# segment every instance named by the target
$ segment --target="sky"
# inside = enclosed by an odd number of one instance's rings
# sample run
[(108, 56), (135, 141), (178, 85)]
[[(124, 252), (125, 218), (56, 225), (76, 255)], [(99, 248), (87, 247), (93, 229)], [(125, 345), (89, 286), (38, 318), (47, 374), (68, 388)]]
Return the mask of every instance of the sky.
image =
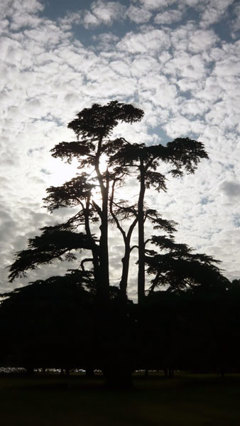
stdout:
[[(220, 260), (225, 275), (230, 279), (240, 278), (239, 250), (240, 246), (240, 123), (240, 64), (240, 2), (235, 0), (141, 0), (104, 1), (56, 0), (1, 0), (0, 19), (0, 86), (1, 129), (0, 148), (1, 153), (0, 180), (1, 184), (0, 199), (0, 293), (38, 278), (64, 272), (64, 265), (58, 263), (29, 273), (27, 279), (19, 279), (10, 284), (7, 280), (7, 266), (13, 261), (15, 252), (26, 248), (28, 238), (38, 234), (42, 226), (51, 225), (68, 217), (70, 211), (58, 211), (52, 216), (42, 206), (46, 188), (52, 185), (59, 185), (70, 178), (76, 170), (51, 157), (49, 150), (61, 140), (74, 140), (74, 134), (66, 127), (78, 111), (95, 103), (105, 104), (111, 100), (130, 103), (144, 110), (145, 114), (140, 124), (118, 126), (117, 133), (132, 142), (165, 143), (177, 137), (190, 137), (204, 143), (210, 159), (202, 161), (195, 174), (176, 179), (167, 179), (168, 193), (148, 194), (151, 206), (157, 207), (164, 217), (178, 222), (177, 240), (188, 244), (198, 251), (211, 255)], [(117, 271), (118, 243), (112, 249), (112, 265)], [(115, 271), (114, 280), (118, 279)]]

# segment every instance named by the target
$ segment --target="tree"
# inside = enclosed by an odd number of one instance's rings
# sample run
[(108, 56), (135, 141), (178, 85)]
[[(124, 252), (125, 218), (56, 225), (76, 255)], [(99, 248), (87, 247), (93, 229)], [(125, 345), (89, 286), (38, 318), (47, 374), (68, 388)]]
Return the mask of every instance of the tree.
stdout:
[(152, 211), (152, 217), (149, 213), (148, 209), (145, 208), (144, 201), (146, 189), (150, 188), (154, 188), (158, 191), (166, 191), (166, 176), (158, 171), (160, 163), (167, 163), (171, 168), (167, 171), (174, 176), (182, 176), (184, 170), (188, 173), (194, 173), (201, 158), (208, 158), (207, 154), (202, 143), (186, 138), (177, 138), (173, 142), (169, 142), (165, 147), (161, 144), (150, 146), (143, 144), (129, 144), (126, 140), (119, 152), (111, 157), (110, 162), (119, 164), (123, 167), (135, 167), (137, 170), (137, 178), (140, 183), (137, 207), (138, 239), (138, 301), (143, 302), (145, 295), (145, 255), (146, 245), (149, 240), (145, 241), (144, 223), (149, 216), (151, 220), (158, 228), (166, 230), (171, 233), (175, 230), (172, 223), (162, 219), (157, 213)]
[[(138, 301), (143, 302), (145, 295), (146, 261), (149, 273), (153, 271), (153, 258), (156, 264), (156, 253), (146, 248), (148, 243), (156, 245), (157, 237), (145, 239), (145, 224), (148, 219), (153, 224), (153, 228), (163, 230), (169, 234), (170, 241), (175, 230), (175, 224), (162, 218), (156, 210), (147, 208), (145, 201), (146, 190), (150, 188), (166, 191), (166, 173), (170, 173), (174, 176), (181, 176), (183, 172), (194, 173), (200, 160), (208, 157), (202, 143), (186, 138), (177, 138), (172, 142), (150, 146), (130, 142), (123, 138), (110, 139), (114, 128), (120, 122), (133, 123), (139, 121), (143, 116), (143, 111), (130, 105), (113, 101), (104, 106), (96, 104), (79, 112), (76, 118), (67, 126), (72, 129), (77, 137), (76, 141), (59, 143), (52, 150), (52, 156), (71, 162), (75, 157), (79, 162), (80, 175), (58, 187), (51, 187), (46, 190), (48, 194), (44, 201), (50, 213), (61, 207), (80, 207), (79, 212), (62, 224), (42, 228), (42, 234), (29, 240), (29, 248), (18, 253), (15, 261), (10, 268), (10, 280), (42, 263), (48, 263), (55, 259), (74, 259), (80, 250), (89, 251), (90, 255), (81, 259), (81, 268), (83, 272), (92, 271), (92, 281), (96, 288), (96, 293), (101, 300), (107, 300), (110, 286), (109, 271), (109, 255), (108, 232), (110, 218), (121, 233), (124, 247), (121, 277), (119, 285), (121, 297), (126, 299), (131, 250), (136, 247), (130, 243), (135, 227), (138, 226)], [(117, 199), (116, 187), (125, 183), (129, 175), (134, 175), (139, 181), (138, 201), (134, 204)], [(169, 168), (162, 173), (158, 168), (161, 164)], [(127, 229), (123, 227), (122, 222), (127, 222)], [(199, 259), (195, 258), (196, 262), (204, 263)], [(208, 257), (208, 264), (212, 261)]]
[(4, 294), (4, 300), (1, 305), (1, 321), (2, 351), (6, 353), (2, 360), (6, 366), (23, 367), (30, 371), (36, 368), (59, 368), (63, 369), (80, 368), (86, 369), (94, 363), (94, 357), (96, 353), (96, 343), (94, 337), (94, 295), (91, 289), (91, 280), (89, 275), (73, 269), (64, 276), (54, 276), (44, 280), (38, 280), (24, 287), (18, 288), (11, 292)]
[[(108, 236), (110, 185), (114, 188), (116, 181), (121, 180), (125, 170), (118, 167), (109, 167), (108, 158), (125, 143), (123, 139), (109, 139), (113, 129), (119, 122), (133, 123), (140, 120), (143, 115), (143, 111), (130, 105), (113, 101), (104, 106), (94, 104), (90, 109), (86, 108), (78, 114), (76, 119), (69, 123), (68, 127), (74, 130), (78, 141), (70, 142), (61, 142), (53, 148), (52, 155), (71, 162), (73, 158), (77, 158), (79, 167), (82, 171), (81, 175), (59, 187), (50, 187), (47, 191), (49, 195), (44, 199), (50, 211), (65, 206), (80, 206), (80, 211), (65, 223), (52, 227), (43, 227), (42, 236), (29, 240), (29, 249), (18, 253), (16, 260), (10, 269), (10, 280), (41, 263), (49, 263), (55, 258), (60, 258), (65, 255), (70, 258), (69, 252), (81, 249), (89, 250), (93, 255), (82, 260), (81, 264), (83, 271), (85, 262), (92, 262), (95, 283), (99, 297), (107, 299), (109, 290), (109, 257)], [(96, 238), (91, 226), (100, 221), (98, 238)], [(84, 228), (84, 232), (74, 232), (79, 226)], [(99, 188), (100, 195), (96, 198), (96, 192)], [(112, 199), (111, 210), (113, 215), (113, 203)], [(100, 166), (105, 162), (104, 168)]]
[[(71, 329), (69, 336), (63, 320), (64, 335), (63, 340), (72, 348), (70, 352), (65, 351), (63, 359), (52, 348), (50, 359), (43, 350), (39, 360), (40, 348), (52, 341), (45, 325), (43, 340), (34, 340), (32, 345), (28, 345), (28, 330), (34, 336), (35, 328), (30, 327), (23, 335), (24, 346), (20, 353), (22, 360), (27, 353), (34, 353), (34, 362), (59, 365), (88, 367), (87, 360), (91, 359), (91, 365), (102, 369), (109, 383), (114, 384), (115, 379), (123, 385), (130, 382), (132, 370), (138, 366), (144, 367), (158, 362), (156, 355), (162, 352), (160, 341), (153, 345), (152, 337), (155, 333), (161, 337), (161, 327), (156, 323), (150, 333), (153, 318), (163, 319), (166, 347), (161, 363), (169, 368), (180, 359), (180, 352), (176, 357), (176, 335), (185, 336), (181, 320), (183, 313), (182, 304), (174, 322), (169, 316), (168, 305), (174, 311), (180, 293), (215, 287), (226, 289), (226, 283), (213, 257), (193, 252), (187, 245), (175, 243), (176, 224), (172, 221), (164, 219), (158, 211), (146, 203), (147, 190), (166, 191), (166, 177), (169, 173), (173, 176), (180, 176), (184, 173), (194, 173), (201, 159), (208, 158), (202, 143), (186, 138), (178, 138), (166, 144), (151, 145), (131, 143), (125, 139), (113, 137), (113, 130), (119, 122), (131, 123), (138, 122), (143, 116), (143, 111), (131, 105), (113, 101), (103, 106), (96, 104), (79, 112), (76, 119), (70, 122), (68, 126), (76, 135), (76, 141), (58, 143), (52, 150), (52, 155), (68, 162), (77, 159), (80, 172), (76, 177), (60, 186), (51, 186), (44, 201), (47, 208), (51, 213), (62, 207), (74, 207), (79, 210), (63, 223), (42, 228), (40, 235), (30, 239), (28, 248), (18, 253), (10, 269), (10, 281), (41, 264), (48, 264), (55, 260), (79, 260), (79, 270), (71, 270), (63, 277), (53, 277), (32, 284), (31, 297), (37, 295), (45, 297), (49, 288), (53, 287), (51, 295), (57, 298), (62, 288), (67, 296), (65, 311), (69, 318), (68, 325)], [(119, 289), (110, 284), (109, 269), (111, 260), (109, 246), (109, 222), (121, 233), (123, 245), (122, 267)], [(132, 251), (136, 247), (138, 251), (138, 307), (127, 299), (129, 269)], [(27, 299), (29, 288), (14, 292), (1, 310), (5, 318), (15, 310), (21, 309), (21, 302)], [(137, 200), (122, 200), (118, 193), (118, 187), (124, 187), (132, 176), (138, 180)], [(50, 315), (48, 319), (58, 346), (62, 341), (55, 318)], [(83, 348), (75, 339), (74, 321), (84, 339)], [(146, 299), (145, 273), (151, 277), (150, 288)], [(146, 235), (146, 222), (152, 223), (153, 235)], [(164, 287), (168, 289), (158, 297), (155, 290)], [(64, 296), (57, 312), (64, 313)], [(132, 238), (137, 228), (137, 245), (133, 245)], [(150, 316), (151, 304), (155, 299), (154, 316)], [(74, 348), (82, 352), (78, 362)], [(143, 347), (142, 338), (145, 334), (147, 345)], [(33, 313), (28, 302), (29, 318)], [(159, 307), (165, 307), (159, 316)], [(21, 350), (18, 337), (13, 333)], [(6, 332), (6, 342), (11, 333)], [(42, 325), (37, 323), (42, 334)], [(26, 362), (31, 366), (31, 362), (26, 358)], [(78, 305), (81, 312), (78, 316)], [(47, 302), (44, 309), (48, 309)]]
[(167, 287), (169, 291), (179, 291), (187, 288), (189, 289), (200, 286), (203, 288), (210, 288), (225, 289), (228, 284), (228, 280), (222, 275), (217, 265), (220, 262), (210, 256), (200, 253), (193, 253), (191, 248), (184, 244), (178, 244), (175, 242), (173, 237), (162, 236), (152, 236), (151, 241), (159, 250), (159, 252), (152, 250), (146, 250), (145, 261), (148, 273), (155, 276), (151, 281), (150, 293), (151, 293), (158, 287)]

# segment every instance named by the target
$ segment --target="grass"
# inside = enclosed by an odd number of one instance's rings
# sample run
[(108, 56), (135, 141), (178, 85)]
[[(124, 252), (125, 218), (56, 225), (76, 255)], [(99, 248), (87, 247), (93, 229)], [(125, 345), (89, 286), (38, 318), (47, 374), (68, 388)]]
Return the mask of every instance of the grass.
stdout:
[(223, 380), (216, 376), (204, 375), (199, 376), (183, 375), (172, 379), (166, 379), (162, 377), (150, 377), (146, 379), (142, 377), (135, 377), (133, 389), (126, 391), (112, 391), (105, 388), (101, 376), (90, 380), (83, 377), (63, 377), (51, 376), (47, 377), (39, 376), (32, 378), (7, 376), (0, 378), (0, 425), (5, 426), (97, 426), (102, 425), (107, 426), (191, 426), (240, 426), (240, 376), (228, 376)]

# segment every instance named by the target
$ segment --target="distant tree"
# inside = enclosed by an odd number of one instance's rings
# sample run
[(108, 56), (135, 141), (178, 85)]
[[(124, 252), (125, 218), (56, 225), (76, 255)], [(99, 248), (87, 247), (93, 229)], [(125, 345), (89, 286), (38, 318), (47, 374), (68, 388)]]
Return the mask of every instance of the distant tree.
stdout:
[(234, 291), (237, 290), (235, 291), (240, 291), (240, 279), (235, 279), (230, 283), (229, 288), (229, 289)]
[(109, 302), (100, 304), (96, 296), (96, 290), (92, 285), (91, 277), (83, 271), (71, 270), (64, 276), (53, 276), (45, 280), (38, 280), (27, 285), (1, 295), (4, 299), (0, 305), (0, 330), (1, 336), (0, 365), (8, 367), (24, 367), (28, 372), (41, 368), (56, 368), (67, 371), (73, 369), (85, 369), (87, 374), (96, 369), (102, 369), (110, 385), (116, 382), (123, 385), (129, 385), (132, 371), (134, 367), (134, 338), (135, 319), (132, 312), (133, 304), (124, 302), (119, 296), (119, 290), (115, 287), (111, 286), (109, 290)]
[(94, 337), (94, 295), (89, 287), (90, 277), (86, 274), (76, 270), (71, 270), (64, 276), (54, 276), (44, 280), (38, 280), (24, 287), (19, 288), (5, 294), (0, 311), (1, 319), (0, 323), (3, 359), (3, 364), (7, 366), (23, 367), (30, 371), (36, 368), (58, 368), (62, 369), (81, 368), (86, 369), (94, 364), (94, 355), (96, 351), (96, 343)]

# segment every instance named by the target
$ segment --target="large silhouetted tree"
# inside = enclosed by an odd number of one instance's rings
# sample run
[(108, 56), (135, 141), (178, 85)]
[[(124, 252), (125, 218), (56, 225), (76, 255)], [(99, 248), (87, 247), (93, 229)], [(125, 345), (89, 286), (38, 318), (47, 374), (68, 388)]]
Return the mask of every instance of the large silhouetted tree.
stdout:
[[(110, 188), (115, 185), (116, 181), (123, 178), (124, 169), (116, 166), (109, 168), (109, 157), (124, 145), (124, 139), (110, 139), (113, 128), (120, 122), (132, 123), (140, 120), (143, 115), (143, 111), (130, 105), (113, 101), (104, 106), (94, 104), (91, 108), (87, 108), (78, 113), (76, 119), (69, 123), (68, 127), (74, 130), (78, 141), (70, 142), (61, 142), (52, 149), (52, 155), (70, 162), (75, 157), (78, 161), (81, 174), (77, 177), (59, 187), (51, 187), (47, 189), (48, 195), (45, 199), (48, 209), (52, 211), (60, 207), (79, 206), (79, 212), (65, 223), (52, 227), (46, 227), (42, 229), (42, 236), (29, 240), (29, 249), (18, 253), (16, 261), (10, 268), (10, 276), (11, 280), (28, 269), (35, 268), (37, 264), (48, 263), (55, 258), (59, 258), (67, 254), (68, 259), (70, 251), (81, 249), (90, 250), (91, 256), (82, 260), (81, 265), (83, 269), (86, 262), (92, 262), (95, 282), (99, 296), (108, 298), (109, 284), (109, 257), (108, 234), (109, 212)], [(96, 226), (90, 227), (97, 222), (100, 222), (98, 238), (95, 235)], [(74, 231), (80, 226), (82, 230), (80, 233)], [(111, 212), (113, 210), (111, 201)]]
[[(124, 299), (127, 294), (128, 278), (131, 252), (134, 247), (130, 242), (136, 225), (138, 229), (138, 301), (142, 302), (145, 295), (145, 280), (146, 258), (148, 263), (148, 273), (153, 271), (153, 258), (156, 262), (156, 254), (151, 256), (151, 265), (147, 244), (157, 242), (150, 236), (145, 236), (145, 222), (150, 219), (154, 228), (168, 233), (170, 238), (175, 230), (174, 224), (162, 218), (156, 210), (147, 208), (145, 201), (146, 190), (152, 188), (158, 191), (166, 190), (166, 173), (170, 173), (174, 176), (181, 176), (183, 172), (194, 173), (200, 160), (207, 157), (202, 143), (186, 138), (179, 138), (164, 145), (160, 144), (148, 146), (143, 143), (131, 143), (123, 138), (111, 138), (114, 127), (120, 122), (133, 123), (139, 121), (143, 116), (143, 111), (130, 105), (113, 101), (104, 106), (95, 104), (90, 108), (84, 108), (68, 126), (76, 133), (77, 141), (61, 142), (52, 149), (52, 155), (68, 162), (77, 159), (80, 171), (78, 176), (58, 187), (51, 187), (47, 189), (46, 205), (50, 212), (61, 207), (78, 207), (79, 211), (65, 223), (42, 228), (42, 234), (29, 240), (29, 248), (18, 253), (15, 261), (10, 269), (10, 279), (12, 280), (20, 274), (43, 263), (50, 263), (53, 259), (76, 258), (76, 252), (83, 250), (90, 253), (80, 261), (82, 271), (92, 270), (94, 284), (99, 297), (107, 300), (110, 282), (109, 275), (109, 246), (108, 233), (110, 217), (122, 236), (124, 250), (120, 283), (120, 293)], [(130, 174), (138, 178), (138, 198), (135, 204), (117, 199), (116, 186), (124, 184)], [(160, 170), (161, 163), (164, 165), (164, 171)], [(124, 228), (123, 223), (128, 223)], [(171, 285), (170, 279), (167, 285)]]

